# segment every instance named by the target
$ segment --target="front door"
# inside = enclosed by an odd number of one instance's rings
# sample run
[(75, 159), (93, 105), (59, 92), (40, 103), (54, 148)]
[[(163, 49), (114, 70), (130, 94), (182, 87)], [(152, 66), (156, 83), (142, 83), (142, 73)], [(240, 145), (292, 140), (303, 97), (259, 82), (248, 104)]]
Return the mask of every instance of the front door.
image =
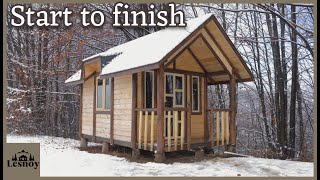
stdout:
[[(165, 107), (168, 108), (179, 108), (179, 107), (183, 108), (186, 102), (184, 102), (185, 91), (186, 91), (184, 87), (185, 87), (184, 83), (185, 83), (183, 74), (169, 73), (165, 73), (164, 85), (165, 83), (164, 90), (165, 94), (164, 99)], [(168, 138), (168, 121), (170, 121), (170, 134), (172, 140), (174, 137), (175, 129), (177, 129), (173, 126), (175, 126), (173, 119), (174, 117), (173, 110), (171, 110), (171, 115), (170, 120), (168, 116), (169, 112), (165, 111), (164, 133), (166, 141)], [(178, 129), (177, 127), (178, 133), (178, 139), (180, 139), (181, 131), (181, 111), (179, 111), (178, 114)]]

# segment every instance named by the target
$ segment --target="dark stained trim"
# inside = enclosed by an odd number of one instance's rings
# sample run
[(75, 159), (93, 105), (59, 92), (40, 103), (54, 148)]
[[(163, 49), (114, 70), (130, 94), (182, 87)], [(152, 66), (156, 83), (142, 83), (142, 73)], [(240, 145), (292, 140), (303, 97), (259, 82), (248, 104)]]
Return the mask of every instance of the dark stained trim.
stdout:
[(157, 111), (157, 108), (136, 108), (134, 109), (137, 113), (137, 111), (141, 111), (146, 112), (146, 111), (149, 112)]
[[(97, 111), (96, 110), (96, 76), (94, 76), (94, 85), (93, 89), (94, 88), (93, 103), (93, 112)], [(93, 137), (97, 136), (96, 135), (96, 113), (93, 113)], [(95, 139), (94, 140), (95, 142)]]
[(223, 71), (218, 71), (216, 72), (211, 72), (207, 73), (207, 76), (217, 76), (224, 75), (228, 75), (227, 72)]
[(217, 54), (213, 49), (206, 39), (204, 38), (202, 34), (201, 33), (201, 37), (203, 41), (204, 41), (206, 45), (209, 49), (213, 55), (218, 61), (223, 68), (228, 74), (231, 79), (231, 74), (228, 70), (225, 65), (221, 60), (219, 56)]
[(111, 111), (96, 111), (98, 110), (94, 111), (95, 114), (111, 114)]
[(103, 79), (104, 79), (117, 76), (132, 74), (137, 73), (143, 71), (147, 71), (157, 69), (159, 68), (159, 63), (153, 63), (155, 64), (151, 64), (147, 65), (134, 68), (120, 71), (108, 74), (101, 75), (100, 73), (100, 78)]
[(188, 79), (187, 81), (188, 75), (186, 74), (184, 74), (184, 95), (185, 93), (184, 98), (184, 108), (186, 108), (186, 111), (182, 112), (186, 114), (185, 115), (184, 118), (185, 116), (184, 131), (185, 133), (184, 142), (187, 142), (187, 135), (186, 137), (187, 131), (187, 122), (188, 110), (189, 110), (187, 105), (188, 103), (188, 91), (187, 87)]
[(135, 109), (137, 108), (137, 77), (137, 73), (133, 73), (135, 74), (132, 74), (132, 107), (131, 124), (131, 142), (130, 144), (132, 149), (136, 149), (137, 145), (136, 147), (137, 130), (137, 117)]
[(205, 74), (207, 73), (206, 69), (205, 68), (200, 61), (189, 47), (187, 49), (192, 56), (195, 60), (196, 62), (200, 67)]
[(191, 114), (194, 115), (202, 115), (202, 90), (201, 85), (202, 87), (202, 77), (199, 77), (199, 103), (198, 101), (199, 105), (199, 112), (193, 112), (193, 108), (192, 107), (193, 103), (192, 98), (193, 98), (192, 89), (193, 88), (192, 85), (193, 85), (192, 82), (192, 76), (195, 76), (193, 75), (191, 76), (190, 77), (190, 88), (191, 86), (190, 90), (191, 94), (190, 93), (191, 99), (190, 98), (191, 106)]
[(89, 77), (84, 78), (84, 82), (91, 78), (91, 77), (99, 75), (98, 74), (95, 70), (93, 73), (88, 76)]
[(157, 85), (158, 89), (157, 94), (158, 99), (157, 104), (157, 117), (156, 124), (158, 129), (157, 130), (156, 141), (157, 139), (157, 153), (159, 154), (163, 154), (164, 152), (164, 133), (163, 135), (164, 129), (164, 87), (164, 65), (162, 62), (160, 65), (160, 68), (156, 71), (157, 75)]
[[(145, 106), (145, 71), (142, 71), (141, 74), (141, 88), (140, 86), (141, 90), (141, 100), (142, 102), (141, 107), (144, 108), (145, 108), (146, 104)], [(138, 88), (138, 83), (137, 86)]]
[(208, 119), (208, 114), (206, 110), (208, 105), (207, 90), (208, 89), (207, 86), (207, 79), (208, 78), (204, 77), (204, 105), (203, 109), (204, 117), (204, 136), (205, 140), (208, 140), (209, 136)]
[(83, 84), (81, 84), (80, 91), (80, 108), (79, 123), (79, 135), (81, 138), (82, 130), (82, 117), (83, 111), (82, 113), (83, 107)]
[(222, 33), (224, 37), (228, 42), (229, 44), (236, 54), (245, 68), (249, 74), (251, 78), (248, 79), (251, 79), (247, 81), (253, 81), (254, 79), (254, 77), (252, 73), (246, 64), (246, 62), (245, 62), (240, 54), (232, 42), (227, 34), (226, 34), (221, 25), (218, 21), (215, 16), (210, 17), (212, 18), (212, 19), (215, 23), (219, 29)]
[[(216, 45), (222, 54), (228, 62), (229, 64), (232, 68), (232, 69), (236, 69), (230, 61), (223, 50), (222, 49), (221, 47), (213, 36), (210, 32), (206, 26), (204, 26), (204, 28), (207, 33)], [(241, 81), (242, 78), (241, 77), (236, 70), (237, 73), (236, 74), (237, 78)]]
[(171, 69), (167, 68), (166, 70), (165, 68), (165, 72), (173, 73), (184, 74), (197, 76), (204, 77), (205, 75), (204, 73), (196, 72), (189, 71), (176, 69)]
[(111, 95), (110, 99), (111, 98), (110, 102), (111, 104), (111, 108), (110, 123), (110, 143), (113, 144), (114, 142), (114, 79), (112, 76), (111, 81)]
[(157, 106), (157, 74), (154, 70), (153, 76), (154, 74), (153, 82), (154, 80), (153, 84), (154, 82), (154, 93), (153, 91), (154, 95), (153, 93), (154, 97), (154, 103), (153, 101), (154, 105), (154, 108), (158, 107)]

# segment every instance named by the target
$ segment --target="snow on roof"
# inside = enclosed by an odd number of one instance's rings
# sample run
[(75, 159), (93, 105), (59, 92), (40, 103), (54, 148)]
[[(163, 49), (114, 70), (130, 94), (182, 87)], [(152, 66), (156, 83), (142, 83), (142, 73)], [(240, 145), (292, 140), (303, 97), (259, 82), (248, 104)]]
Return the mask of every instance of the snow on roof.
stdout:
[(82, 60), (85, 61), (96, 57), (103, 56), (108, 56), (118, 54), (110, 63), (103, 68), (100, 75), (104, 75), (139, 67), (146, 65), (157, 63), (179, 44), (195, 30), (209, 18), (213, 15), (212, 14), (208, 14), (203, 16), (187, 21), (187, 27), (169, 27), (151, 34), (144, 36), (112, 48), (104, 52), (94, 55)]
[(77, 81), (81, 80), (81, 70), (78, 70), (78, 71), (66, 80), (65, 83), (68, 83)]
[[(211, 14), (207, 14), (196, 18), (192, 19), (186, 22), (188, 26), (184, 27), (168, 27), (164, 29), (147, 35), (125, 43), (114, 47), (109, 49), (108, 50), (86, 58), (82, 60), (84, 62), (90, 59), (93, 59), (97, 57), (105, 57), (113, 55), (118, 55), (110, 61), (101, 71), (100, 75), (104, 75), (139, 67), (147, 65), (154, 64), (158, 62), (177, 46), (203, 23), (213, 15)], [(68, 83), (80, 80), (81, 78), (81, 69), (78, 72), (65, 81), (65, 83)]]

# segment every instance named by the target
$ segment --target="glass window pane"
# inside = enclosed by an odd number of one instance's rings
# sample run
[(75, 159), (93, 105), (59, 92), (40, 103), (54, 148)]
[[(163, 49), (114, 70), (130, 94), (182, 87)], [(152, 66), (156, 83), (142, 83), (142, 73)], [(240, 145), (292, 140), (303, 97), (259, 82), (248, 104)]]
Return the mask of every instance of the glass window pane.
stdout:
[(165, 107), (173, 107), (173, 97), (168, 97), (168, 95), (165, 99)]
[(173, 76), (171, 75), (166, 75), (166, 94), (173, 94)]
[(105, 98), (105, 102), (106, 104), (105, 105), (106, 109), (110, 109), (111, 107), (111, 87), (110, 78), (106, 79), (106, 85), (105, 89), (106, 89), (105, 96), (106, 100)]
[(176, 78), (175, 87), (177, 89), (182, 89), (182, 77), (178, 76), (174, 77)]
[(182, 92), (177, 92), (175, 93), (176, 103), (175, 101), (176, 105), (182, 105)]
[(97, 108), (102, 108), (102, 93), (103, 85), (103, 81), (99, 79), (97, 85)]
[(193, 94), (192, 109), (195, 111), (199, 111), (199, 97), (198, 99), (199, 95), (199, 85), (198, 78), (193, 77), (192, 80), (192, 96)]
[(146, 77), (145, 81), (146, 85), (145, 95), (146, 101), (145, 100), (146, 105), (145, 103), (146, 108), (152, 108), (153, 101), (152, 103), (153, 92), (152, 88), (153, 82), (153, 73), (151, 72), (146, 72)]

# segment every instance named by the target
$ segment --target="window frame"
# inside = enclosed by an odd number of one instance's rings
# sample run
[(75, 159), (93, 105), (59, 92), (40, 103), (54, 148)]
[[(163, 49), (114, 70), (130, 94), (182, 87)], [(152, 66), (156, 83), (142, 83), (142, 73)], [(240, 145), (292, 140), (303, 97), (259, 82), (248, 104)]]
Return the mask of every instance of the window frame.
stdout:
[[(192, 74), (191, 79), (191, 93), (190, 91), (191, 97), (191, 108), (192, 114), (202, 114), (202, 111), (201, 110), (202, 108), (201, 103), (202, 105), (201, 98), (202, 100), (201, 95), (201, 78), (198, 76), (193, 76)], [(198, 110), (194, 110), (193, 104), (194, 100), (193, 91), (193, 79), (196, 78), (198, 83)]]
[[(173, 108), (177, 107), (180, 108), (184, 108), (185, 106), (185, 97), (184, 99), (185, 93), (185, 78), (184, 74), (175, 73), (171, 73), (165, 72), (164, 75), (165, 79), (164, 77), (164, 103), (165, 101), (166, 96), (174, 97), (173, 98)], [(166, 91), (166, 76), (169, 75), (173, 76), (173, 94), (167, 94)], [(176, 105), (176, 92), (181, 92), (182, 94), (182, 105)], [(176, 76), (181, 77), (182, 79), (182, 89), (176, 89)]]
[(146, 108), (146, 103), (147, 105), (146, 100), (147, 102), (146, 93), (147, 93), (146, 88), (147, 81), (146, 80), (147, 77), (146, 76), (147, 73), (152, 73), (152, 107), (150, 108), (155, 108), (155, 75), (154, 71), (145, 71), (144, 74), (143, 82), (144, 86), (143, 84), (144, 89), (142, 90), (144, 90), (143, 95), (143, 107)]
[[(98, 82), (100, 79), (100, 78), (98, 75), (95, 80), (96, 81), (95, 84), (95, 95), (96, 93), (95, 102), (96, 100), (95, 105), (95, 111), (111, 111), (111, 109), (113, 107), (108, 108), (110, 109), (106, 108), (106, 80), (108, 79), (102, 79), (102, 108), (98, 108), (97, 104), (98, 102)], [(112, 87), (111, 78), (108, 78), (110, 85), (110, 97), (112, 97)], [(110, 105), (111, 103), (111, 98), (110, 100)]]

